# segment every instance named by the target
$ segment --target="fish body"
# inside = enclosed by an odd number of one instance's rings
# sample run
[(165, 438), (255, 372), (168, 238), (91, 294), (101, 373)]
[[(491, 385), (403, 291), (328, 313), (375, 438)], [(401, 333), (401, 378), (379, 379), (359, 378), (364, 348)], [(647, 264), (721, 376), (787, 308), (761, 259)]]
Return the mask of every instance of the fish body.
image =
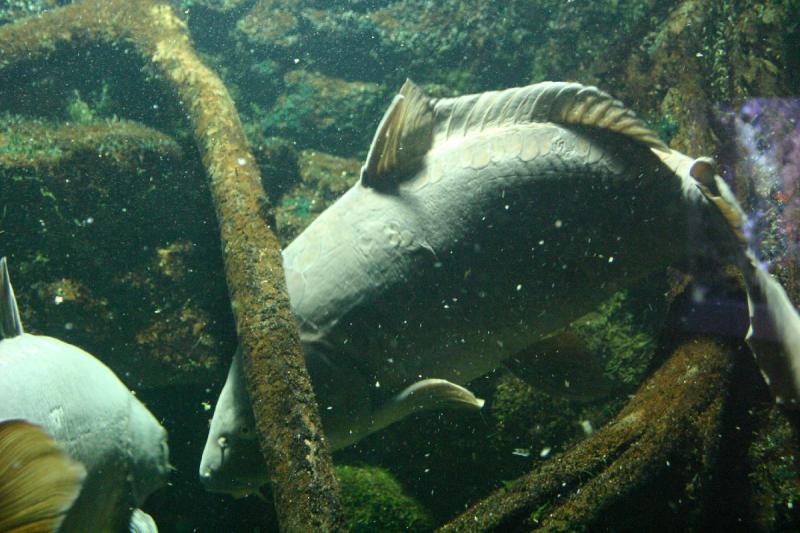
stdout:
[[(548, 82), (527, 87), (440, 100), (429, 99), (408, 82), (391, 105), (379, 127), (359, 182), (323, 213), (282, 252), (288, 292), (299, 326), (307, 364), (332, 448), (344, 447), (416, 410), (456, 404), (480, 407), (462, 386), (498, 366), (504, 360), (587, 313), (612, 294), (653, 271), (709, 245), (726, 257), (742, 255), (733, 224), (719, 209), (736, 200), (730, 195), (715, 205), (711, 189), (718, 192), (706, 160), (694, 160), (669, 149), (625, 107), (598, 89), (577, 84)], [(238, 438), (240, 428), (253, 426), (238, 353), (217, 405), (201, 464), (201, 477), (211, 491), (246, 490), (266, 480), (252, 431), (249, 439)], [(236, 476), (237, 466), (247, 465), (248, 476)]]
[(21, 419), (41, 427), (57, 442), (70, 459), (82, 465), (86, 474), (80, 494), (68, 513), (60, 531), (127, 531), (133, 510), (143, 503), (146, 497), (165, 483), (169, 468), (166, 431), (149, 411), (116, 376), (110, 369), (93, 356), (77, 347), (51, 337), (23, 333), (18, 316), (4, 258), (2, 264), (4, 290), (1, 299), (4, 338), (0, 342), (0, 421)]
[(283, 251), (289, 300), (298, 320), (307, 363), (323, 412), (332, 418), (342, 413), (341, 423), (324, 425), (335, 449), (364, 436), (350, 431), (354, 422), (372, 417), (374, 411), (405, 387), (423, 378), (440, 378), (463, 385), (495, 368), (506, 358), (595, 308), (617, 290), (686, 253), (687, 214), (681, 210), (681, 189), (647, 147), (631, 144), (613, 133), (600, 143), (586, 134), (548, 123), (458, 137), (426, 155), (416, 176), (385, 192), (359, 183), (322, 214)]

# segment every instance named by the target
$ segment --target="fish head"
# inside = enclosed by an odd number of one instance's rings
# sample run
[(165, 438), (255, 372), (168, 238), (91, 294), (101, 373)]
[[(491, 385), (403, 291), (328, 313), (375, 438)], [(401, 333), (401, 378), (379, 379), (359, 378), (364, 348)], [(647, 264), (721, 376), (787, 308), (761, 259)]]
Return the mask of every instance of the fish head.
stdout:
[(260, 450), (255, 429), (255, 421), (246, 387), (240, 354), (237, 350), (211, 420), (208, 437), (201, 459), (199, 473), (201, 481), (208, 491), (242, 496), (254, 492), (268, 481), (266, 465)]
[(148, 496), (166, 483), (171, 467), (169, 463), (169, 451), (167, 439), (167, 431), (150, 412), (138, 399), (132, 398), (129, 427), (131, 463), (130, 476), (133, 498), (137, 506), (142, 504)]

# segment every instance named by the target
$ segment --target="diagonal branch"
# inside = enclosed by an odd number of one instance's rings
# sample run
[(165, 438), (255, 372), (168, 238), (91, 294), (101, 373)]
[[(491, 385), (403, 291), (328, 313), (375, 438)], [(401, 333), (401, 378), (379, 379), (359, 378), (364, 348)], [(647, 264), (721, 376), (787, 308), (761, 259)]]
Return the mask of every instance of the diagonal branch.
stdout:
[[(526, 531), (540, 528), (547, 531), (570, 531), (601, 530), (619, 528), (621, 522), (614, 512), (629, 506), (637, 493), (647, 493), (647, 488), (660, 480), (684, 484), (687, 499), (712, 477), (713, 462), (718, 444), (722, 412), (734, 350), (708, 337), (692, 337), (679, 344), (665, 364), (641, 386), (637, 393), (613, 420), (585, 441), (481, 501), (442, 528), (441, 532), (470, 531)], [(626, 509), (624, 513), (626, 519), (636, 521), (647, 509)]]
[(98, 43), (111, 47), (132, 45), (150, 67), (172, 87), (188, 115), (208, 175), (219, 222), (226, 275), (257, 424), (259, 440), (271, 475), (280, 525), (284, 531), (328, 531), (341, 529), (340, 499), (316, 403), (305, 366), (295, 320), (291, 312), (286, 291), (279, 243), (266, 222), (268, 205), (258, 171), (244, 135), (233, 101), (221, 80), (201, 62), (192, 47), (186, 27), (167, 3), (153, 0), (87, 0), (0, 29), (0, 71), (23, 62), (45, 60), (62, 47)]

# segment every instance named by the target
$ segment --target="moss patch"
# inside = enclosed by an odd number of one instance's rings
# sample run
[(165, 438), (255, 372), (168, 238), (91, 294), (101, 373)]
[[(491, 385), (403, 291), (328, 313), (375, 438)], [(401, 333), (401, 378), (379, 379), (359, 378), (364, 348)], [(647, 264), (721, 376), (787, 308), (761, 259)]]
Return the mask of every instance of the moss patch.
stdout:
[(347, 528), (352, 533), (364, 533), (378, 531), (387, 533), (400, 532), (423, 532), (432, 530), (432, 521), (425, 509), (416, 501), (405, 493), (396, 479), (384, 469), (376, 467), (336, 466), (336, 473), (340, 483)]

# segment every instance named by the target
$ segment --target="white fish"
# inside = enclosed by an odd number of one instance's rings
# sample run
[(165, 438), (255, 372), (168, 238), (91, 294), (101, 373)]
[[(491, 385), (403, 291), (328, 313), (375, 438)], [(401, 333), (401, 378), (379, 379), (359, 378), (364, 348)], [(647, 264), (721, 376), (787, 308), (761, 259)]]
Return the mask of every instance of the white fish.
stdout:
[[(150, 533), (156, 531), (154, 523), (143, 518), (144, 513), (135, 509), (154, 491), (165, 483), (169, 469), (166, 431), (149, 411), (107, 366), (83, 350), (54, 338), (24, 333), (8, 273), (6, 259), (0, 260), (0, 382), (0, 423), (12, 420), (23, 420), (41, 427), (85, 473), (79, 495), (66, 513), (60, 531), (85, 533), (95, 531)], [(31, 502), (22, 493), (14, 506), (0, 509), (0, 524), (6, 513), (31, 513), (36, 511), (26, 505)]]
[[(298, 320), (307, 365), (317, 395), (326, 432), (334, 449), (346, 446), (416, 410), (445, 405), (483, 405), (463, 385), (495, 368), (505, 359), (561, 329), (640, 277), (705, 248), (737, 264), (746, 276), (751, 313), (750, 341), (778, 400), (795, 404), (800, 388), (800, 319), (779, 284), (757, 266), (740, 232), (744, 217), (733, 196), (708, 159), (692, 159), (668, 148), (629, 110), (601, 90), (574, 83), (547, 82), (520, 88), (442, 99), (431, 99), (409, 81), (392, 102), (378, 128), (359, 182), (323, 213), (282, 252), (289, 298)], [(246, 493), (266, 481), (267, 474), (254, 439), (253, 418), (237, 353), (218, 402), (199, 469), (202, 482), (212, 491)]]

